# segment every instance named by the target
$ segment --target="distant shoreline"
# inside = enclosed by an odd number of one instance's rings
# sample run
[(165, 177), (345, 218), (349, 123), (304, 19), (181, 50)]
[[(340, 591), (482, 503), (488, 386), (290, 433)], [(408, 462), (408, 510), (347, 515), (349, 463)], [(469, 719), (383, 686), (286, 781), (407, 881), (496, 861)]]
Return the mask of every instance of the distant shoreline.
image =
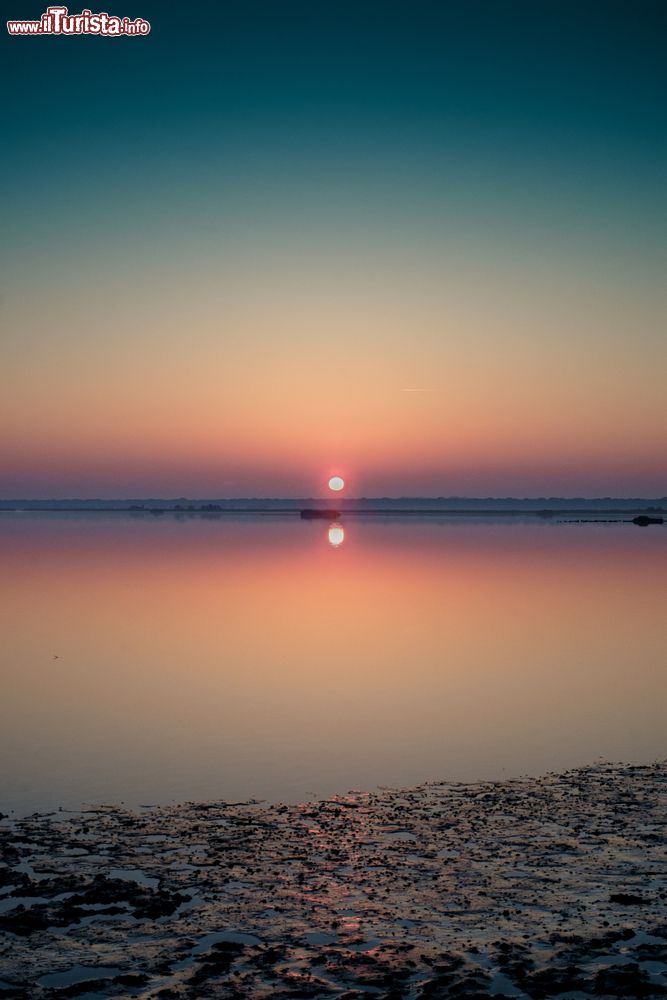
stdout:
[[(338, 504), (336, 509), (340, 516), (405, 517), (499, 517), (503, 518), (526, 517), (547, 521), (565, 518), (571, 520), (620, 522), (631, 521), (633, 517), (647, 514), (657, 517), (667, 517), (667, 504), (660, 506), (653, 504), (597, 508), (592, 507), (516, 508), (490, 507), (485, 508), (411, 507), (346, 507)], [(143, 507), (51, 506), (44, 505), (27, 507), (17, 506), (0, 506), (0, 514), (38, 513), (116, 514), (140, 517), (172, 515), (183, 517), (228, 517), (236, 515), (256, 516), (277, 515), (297, 517), (303, 508), (296, 506), (285, 506), (213, 507), (204, 505), (200, 507), (147, 506)]]
[(534, 497), (506, 496), (502, 497), (486, 496), (334, 496), (327, 494), (323, 496), (297, 497), (263, 496), (229, 497), (144, 496), (134, 497), (0, 497), (0, 512), (10, 510), (130, 511), (139, 513), (155, 510), (167, 510), (181, 513), (274, 512), (297, 512), (302, 509), (335, 508), (343, 513), (447, 513), (456, 514), (481, 513), (535, 514), (556, 513), (609, 513), (637, 511), (644, 512), (667, 510), (667, 496), (646, 497), (636, 496), (540, 496)]

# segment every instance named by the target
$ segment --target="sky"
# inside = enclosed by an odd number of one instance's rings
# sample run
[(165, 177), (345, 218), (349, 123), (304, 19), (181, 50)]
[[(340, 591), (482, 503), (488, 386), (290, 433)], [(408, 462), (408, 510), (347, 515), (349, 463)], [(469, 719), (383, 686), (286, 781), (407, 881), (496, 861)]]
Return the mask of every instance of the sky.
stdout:
[[(665, 4), (646, 0), (437, 0), (251, 0), (177, 4), (167, 0), (109, 0), (102, 9), (151, 21), (147, 38), (1, 36), (2, 128), (0, 239), (0, 497), (317, 496), (333, 473), (344, 476), (350, 496), (660, 496), (667, 493), (665, 286), (667, 202)], [(7, 18), (38, 18), (47, 4), (7, 0)]]

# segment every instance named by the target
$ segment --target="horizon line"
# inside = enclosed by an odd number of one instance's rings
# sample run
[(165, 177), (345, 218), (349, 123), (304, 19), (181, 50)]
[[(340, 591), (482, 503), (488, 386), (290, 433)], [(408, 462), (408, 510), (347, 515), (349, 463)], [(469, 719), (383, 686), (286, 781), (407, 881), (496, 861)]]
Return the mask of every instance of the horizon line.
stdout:
[(263, 496), (253, 495), (229, 497), (221, 496), (124, 496), (106, 497), (102, 496), (30, 497), (23, 496), (9, 497), (0, 497), (0, 503), (16, 503), (20, 502), (33, 503), (71, 503), (75, 502), (90, 503), (121, 503), (166, 501), (175, 503), (180, 502), (209, 502), (213, 501), (230, 503), (247, 501), (258, 502), (297, 502), (316, 500), (324, 500), (341, 503), (368, 501), (391, 501), (395, 502), (412, 501), (463, 501), (470, 502), (507, 501), (535, 502), (542, 501), (577, 501), (614, 500), (627, 502), (638, 501), (658, 501), (667, 502), (667, 495), (655, 496), (601, 494), (589, 495), (531, 495), (527, 496), (511, 495), (464, 495), (460, 494), (432, 495), (405, 494), (398, 496), (387, 495), (377, 496), (331, 496), (327, 494), (304, 496)]

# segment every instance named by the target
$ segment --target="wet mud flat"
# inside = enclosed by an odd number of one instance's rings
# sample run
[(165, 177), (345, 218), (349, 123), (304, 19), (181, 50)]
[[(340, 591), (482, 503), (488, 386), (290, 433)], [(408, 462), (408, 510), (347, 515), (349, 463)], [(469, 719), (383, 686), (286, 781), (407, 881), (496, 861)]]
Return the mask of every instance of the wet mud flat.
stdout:
[(60, 997), (384, 998), (497, 997), (667, 997), (667, 762), (649, 766), (597, 765), (557, 775), (501, 782), (428, 784), (410, 789), (362, 793), (301, 805), (210, 802), (129, 811), (115, 806), (0, 821), (0, 997), (35, 1000)]

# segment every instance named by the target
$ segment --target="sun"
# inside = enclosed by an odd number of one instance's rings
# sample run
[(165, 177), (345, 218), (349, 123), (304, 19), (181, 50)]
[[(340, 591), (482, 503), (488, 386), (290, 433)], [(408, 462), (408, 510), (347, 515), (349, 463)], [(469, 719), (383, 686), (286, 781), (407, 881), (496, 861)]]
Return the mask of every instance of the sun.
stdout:
[(345, 484), (344, 480), (339, 476), (334, 476), (329, 479), (328, 484), (329, 489), (335, 492), (339, 492), (344, 488)]

